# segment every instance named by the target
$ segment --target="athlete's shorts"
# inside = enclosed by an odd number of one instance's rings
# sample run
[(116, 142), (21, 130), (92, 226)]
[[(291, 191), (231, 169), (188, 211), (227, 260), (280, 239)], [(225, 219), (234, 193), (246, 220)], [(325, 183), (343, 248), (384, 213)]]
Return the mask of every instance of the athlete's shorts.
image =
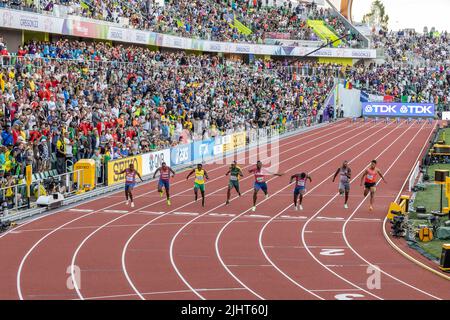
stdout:
[(131, 183), (133, 184), (125, 184), (125, 191), (132, 191), (135, 186), (135, 183)]
[(265, 182), (255, 182), (254, 185), (254, 189), (255, 191), (259, 191), (260, 189), (265, 193), (267, 193), (267, 183)]
[(294, 195), (300, 195), (298, 194), (304, 195), (306, 192), (306, 188), (302, 186), (296, 186), (294, 190)]
[(164, 186), (167, 190), (168, 189), (170, 188), (170, 184), (169, 180), (166, 180), (160, 179), (158, 185), (159, 189), (162, 189)]
[(194, 189), (198, 189), (203, 192), (205, 191), (205, 184), (199, 184), (195, 182), (194, 183)]
[(376, 183), (375, 182), (371, 183), (365, 182), (364, 184), (366, 189), (370, 189), (375, 187), (376, 185)]
[(339, 182), (339, 190), (343, 190), (348, 191), (350, 190), (350, 183), (348, 182)]
[(230, 189), (234, 188), (238, 190), (239, 188), (239, 181), (234, 180), (230, 180), (229, 183), (229, 185), (228, 185)]

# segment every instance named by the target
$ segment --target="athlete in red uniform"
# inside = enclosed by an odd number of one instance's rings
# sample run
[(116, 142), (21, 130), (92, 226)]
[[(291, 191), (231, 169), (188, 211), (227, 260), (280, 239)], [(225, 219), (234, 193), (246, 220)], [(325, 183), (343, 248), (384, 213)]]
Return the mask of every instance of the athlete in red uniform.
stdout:
[(162, 188), (164, 187), (164, 188), (166, 192), (167, 203), (170, 207), (171, 204), (170, 199), (170, 192), (169, 194), (170, 186), (170, 175), (172, 172), (172, 177), (175, 176), (175, 171), (174, 173), (173, 169), (168, 166), (167, 166), (165, 162), (161, 163), (161, 167), (156, 170), (153, 177), (154, 179), (156, 176), (157, 172), (160, 172), (160, 178), (158, 184), (158, 192), (160, 193), (161, 197), (163, 196), (163, 192)]
[(132, 191), (136, 184), (136, 176), (138, 176), (142, 183), (143, 181), (139, 173), (139, 172), (134, 169), (134, 164), (130, 162), (129, 168), (125, 169), (120, 172), (114, 171), (116, 175), (120, 175), (125, 173), (125, 190), (126, 204), (127, 206), (130, 200), (131, 202), (131, 207), (135, 207), (134, 206)]
[(369, 210), (372, 211), (373, 209), (373, 204), (375, 195), (378, 176), (379, 175), (382, 180), (386, 183), (387, 183), (383, 176), (381, 172), (376, 166), (377, 162), (376, 160), (372, 160), (370, 166), (364, 172), (361, 178), (360, 186), (361, 184), (361, 187), (364, 180), (364, 187), (365, 185), (364, 193), (364, 197), (366, 197), (370, 191), (370, 203)]
[(278, 173), (272, 173), (262, 167), (262, 162), (258, 160), (256, 166), (256, 168), (250, 169), (249, 172), (250, 173), (254, 174), (255, 180), (254, 184), (253, 203), (252, 211), (256, 211), (257, 194), (260, 189), (264, 192), (264, 193), (267, 199), (268, 197), (268, 193), (267, 184), (265, 180), (265, 176), (267, 175), (271, 175), (282, 176), (282, 174)]

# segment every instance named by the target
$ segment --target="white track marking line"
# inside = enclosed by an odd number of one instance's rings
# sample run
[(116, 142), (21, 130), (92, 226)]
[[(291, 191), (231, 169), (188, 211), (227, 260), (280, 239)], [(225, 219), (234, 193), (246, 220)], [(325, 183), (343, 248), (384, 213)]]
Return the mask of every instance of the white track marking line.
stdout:
[[(346, 227), (350, 219), (354, 216), (365, 201), (369, 197), (365, 197), (355, 209), (352, 213), (348, 218), (342, 227), (342, 235), (346, 244), (351, 251), (359, 258), (371, 266), (375, 268), (376, 267), (364, 258), (352, 247), (347, 238), (346, 233)], [(430, 297), (434, 299), (441, 300), (442, 299), (425, 291), (410, 284), (396, 277), (385, 271), (380, 268), (377, 268), (380, 272), (392, 279), (410, 288)], [(399, 154), (397, 157), (388, 168), (385, 172), (385, 175), (393, 168), (395, 163), (397, 162), (407, 149), (407, 148), (413, 141), (415, 136), (408, 144)], [(399, 193), (401, 193), (408, 179), (409, 173), (404, 183), (401, 188)], [(434, 129), (430, 131), (430, 134), (424, 144), (426, 146), (432, 133)], [(420, 157), (423, 151), (424, 147), (420, 151), (417, 159)], [(380, 182), (378, 180), (377, 186)], [(417, 164), (417, 161), (413, 162)], [(383, 226), (384, 229), (384, 223)]]
[[(63, 228), (67, 225), (78, 220), (119, 204), (123, 203), (123, 201), (120, 201), (109, 206), (83, 215), (67, 222), (61, 225), (57, 228), (52, 231), (41, 238), (30, 248), (24, 256), (21, 261), (17, 272), (16, 281), (17, 292), (20, 300), (24, 299), (21, 289), (21, 275), (25, 261), (27, 260), (29, 256), (39, 244), (43, 242), (44, 240), (57, 231)], [(298, 138), (288, 142), (283, 146), (288, 145), (304, 138), (310, 138), (310, 137), (321, 133), (320, 129), (324, 127), (320, 127), (303, 133), (307, 136), (300, 134)], [(95, 198), (89, 200), (83, 203), (83, 204), (101, 199), (109, 195), (118, 193), (123, 191), (118, 190), (118, 191)], [(37, 220), (48, 216), (52, 213), (38, 217), (23, 224), (16, 228), (16, 229)], [(150, 184), (157, 181), (155, 180), (151, 180), (139, 185), (138, 186)], [(54, 214), (61, 213), (67, 210), (69, 208), (64, 208), (53, 213)], [(135, 198), (139, 198), (154, 191), (149, 191), (135, 197)], [(225, 166), (220, 166), (211, 170), (212, 171), (218, 170), (222, 168), (227, 167), (227, 165), (223, 165)], [(1, 235), (0, 234), (0, 239), (10, 233), (9, 231)], [(347, 128), (346, 124), (341, 126), (336, 126), (337, 127), (342, 127), (342, 131)], [(234, 153), (226, 157), (227, 158), (235, 157), (236, 153)], [(71, 275), (74, 279), (73, 265), (71, 268)], [(184, 182), (184, 179), (174, 183), (173, 185)], [(246, 153), (249, 150), (244, 150), (236, 154)], [(307, 135), (305, 134), (312, 132), (310, 131), (316, 132), (311, 135)], [(326, 129), (331, 128), (331, 132), (335, 126), (333, 126), (331, 126)], [(77, 288), (76, 281), (74, 281), (76, 290)], [(279, 149), (282, 146), (278, 146)], [(149, 207), (151, 205), (143, 207)], [(286, 139), (290, 137), (285, 137)], [(337, 130), (340, 131), (341, 129)]]
[[(337, 192), (333, 198), (332, 198), (313, 215), (303, 226), (301, 235), (302, 243), (307, 251), (314, 260), (330, 272), (342, 280), (351, 285), (361, 290), (378, 299), (383, 300), (382, 298), (374, 294), (373, 293), (362, 288), (340, 275), (332, 270), (320, 261), (311, 251), (306, 243), (305, 236), (305, 232), (306, 228), (310, 222), (328, 206), (332, 201), (340, 195)], [(394, 143), (402, 137), (405, 133), (409, 131), (411, 127), (406, 130), (400, 135), (386, 148), (377, 156), (374, 158), (378, 158), (391, 148)], [(354, 182), (355, 180), (360, 178), (361, 174), (364, 172), (365, 168), (364, 168), (352, 179), (350, 183)], [(420, 133), (424, 126), (422, 128), (416, 132), (416, 133), (410, 141), (410, 142)], [(338, 233), (342, 232), (335, 232)]]
[[(226, 224), (223, 227), (219, 232), (216, 238), (215, 245), (216, 254), (220, 262), (225, 269), (235, 280), (239, 282), (242, 286), (247, 287), (226, 265), (223, 260), (220, 253), (219, 246), (219, 242), (222, 234), (226, 228), (238, 218), (242, 216), (246, 213), (250, 211), (250, 209), (248, 209), (232, 219)], [(324, 150), (326, 151), (320, 153), (309, 159), (299, 164), (294, 167), (295, 168), (319, 156), (328, 151), (329, 150)], [(349, 141), (355, 137), (354, 136), (334, 146), (336, 147)], [(269, 199), (275, 195), (290, 186), (289, 184), (288, 186), (283, 188), (269, 197)], [(261, 296), (249, 288), (254, 295), (261, 299), (263, 299)], [(278, 267), (271, 263), (278, 271), (282, 271)], [(308, 290), (299, 284), (298, 284), (302, 290)], [(320, 299), (322, 299), (321, 297), (313, 293), (310, 293)], [(363, 131), (363, 133), (372, 129), (374, 127), (370, 127), (369, 129)], [(386, 125), (376, 132), (378, 132), (387, 127)], [(261, 201), (260, 204), (268, 200), (267, 198)], [(265, 254), (264, 250), (262, 254)], [(360, 134), (356, 135), (357, 136)], [(267, 261), (267, 256), (266, 259)]]
[[(264, 256), (269, 263), (281, 274), (292, 283), (307, 292), (322, 300), (324, 299), (310, 291), (292, 278), (278, 267), (270, 258), (264, 248), (263, 241), (262, 242), (263, 235), (268, 225), (275, 219), (289, 209), (293, 205), (289, 205), (280, 212), (273, 217), (261, 228), (258, 239), (260, 248)], [(377, 131), (373, 134), (367, 137), (363, 140), (353, 146), (353, 147), (346, 150), (340, 154), (331, 159), (324, 163), (319, 167), (314, 170), (316, 170), (331, 161), (337, 158), (337, 157), (363, 142), (379, 132), (389, 126), (389, 124)], [(311, 193), (312, 191), (316, 189), (334, 175), (332, 174), (317, 185), (307, 192), (307, 194)], [(388, 135), (394, 132), (399, 128), (394, 128)], [(350, 162), (362, 155), (360, 154)], [(381, 138), (377, 143), (382, 140)]]
[[(159, 218), (165, 216), (163, 215), (151, 220), (133, 233), (126, 243), (123, 249), (122, 254), (122, 261), (123, 271), (126, 278), (133, 290), (139, 295), (142, 300), (146, 300), (140, 293), (132, 281), (126, 269), (125, 257), (128, 246), (138, 233), (142, 231), (146, 227), (155, 221)], [(181, 231), (190, 223), (198, 218), (203, 216), (218, 208), (224, 206), (222, 204), (210, 210), (195, 218), (186, 225), (181, 228), (174, 237), (171, 242), (170, 249), (170, 254), (172, 266), (174, 267), (175, 271), (182, 281), (192, 290), (194, 290), (181, 274), (178, 269), (174, 263), (173, 254), (173, 245), (174, 241)], [(301, 152), (304, 153), (314, 149), (321, 145), (338, 138), (351, 132), (359, 129), (359, 126), (357, 128), (347, 131), (340, 135), (332, 139), (310, 148)], [(312, 142), (323, 139), (323, 137), (319, 137), (307, 142)], [(194, 291), (194, 292), (200, 299), (204, 299), (202, 296)], [(288, 152), (295, 148), (295, 147), (287, 150), (281, 153)], [(215, 191), (217, 192), (222, 189), (226, 189), (228, 187), (225, 187)], [(241, 180), (251, 178), (251, 176), (248, 176)], [(282, 161), (282, 162), (286, 161), (292, 158), (292, 157)], [(238, 197), (236, 197), (230, 200), (232, 201)], [(242, 194), (245, 194), (249, 191), (247, 191)], [(342, 130), (345, 131), (345, 128)], [(364, 132), (368, 130), (362, 131)], [(328, 136), (328, 134), (324, 136)]]

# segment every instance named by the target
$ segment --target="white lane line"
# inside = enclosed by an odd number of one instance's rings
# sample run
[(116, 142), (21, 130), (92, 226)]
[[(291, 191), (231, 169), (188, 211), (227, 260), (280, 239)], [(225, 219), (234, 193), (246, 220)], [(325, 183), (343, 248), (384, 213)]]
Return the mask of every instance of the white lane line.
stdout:
[(235, 214), (219, 213), (209, 213), (208, 216), (221, 217), (234, 217), (235, 215)]
[(171, 214), (176, 215), (194, 216), (198, 216), (199, 214), (200, 213), (188, 212), (174, 212)]
[(88, 209), (76, 208), (72, 208), (67, 211), (76, 212), (91, 212), (95, 211), (92, 209)]
[(346, 289), (322, 289), (312, 290), (310, 291), (317, 292), (339, 292), (356, 291), (361, 291), (361, 290), (353, 288), (350, 288)]
[(305, 216), (294, 216), (286, 215), (282, 215), (278, 218), (290, 219), (301, 220), (307, 219), (307, 217)]
[(128, 213), (130, 211), (126, 210), (103, 210), (103, 212), (108, 213), (120, 213), (120, 214), (124, 213)]

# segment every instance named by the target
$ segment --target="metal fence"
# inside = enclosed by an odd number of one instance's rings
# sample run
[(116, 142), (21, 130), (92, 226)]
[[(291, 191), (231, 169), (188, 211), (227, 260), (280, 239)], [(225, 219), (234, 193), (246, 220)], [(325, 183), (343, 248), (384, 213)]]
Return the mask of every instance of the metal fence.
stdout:
[(62, 174), (34, 180), (30, 186), (29, 198), (27, 192), (27, 187), (26, 183), (22, 183), (10, 186), (7, 186), (0, 188), (0, 192), (1, 212), (3, 216), (11, 215), (21, 210), (35, 207), (37, 206), (36, 201), (42, 196), (47, 196), (57, 192), (61, 193), (66, 198), (73, 196), (82, 190), (84, 183), (84, 178), (81, 170), (77, 170)]

